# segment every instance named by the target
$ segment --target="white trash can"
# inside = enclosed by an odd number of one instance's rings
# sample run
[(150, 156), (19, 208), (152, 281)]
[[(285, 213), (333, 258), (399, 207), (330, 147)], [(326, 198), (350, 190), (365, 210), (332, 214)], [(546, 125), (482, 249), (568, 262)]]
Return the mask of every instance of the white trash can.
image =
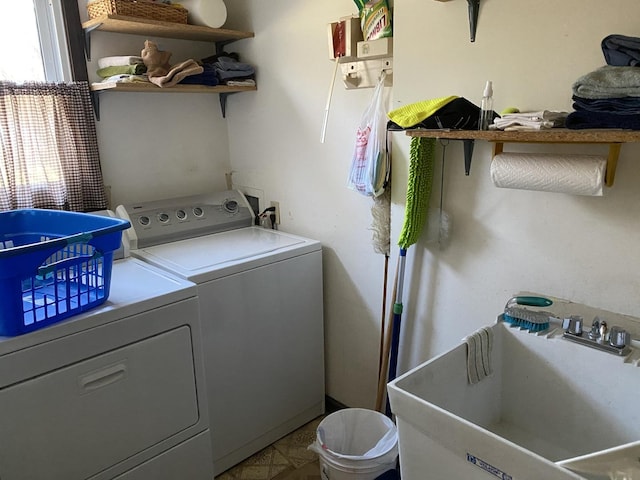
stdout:
[(395, 470), (398, 454), (398, 437), (396, 425), (386, 416), (376, 411), (357, 408), (348, 408), (333, 413), (322, 420), (317, 429), (316, 441), (308, 448), (318, 453), (322, 480), (373, 480), (390, 470)]

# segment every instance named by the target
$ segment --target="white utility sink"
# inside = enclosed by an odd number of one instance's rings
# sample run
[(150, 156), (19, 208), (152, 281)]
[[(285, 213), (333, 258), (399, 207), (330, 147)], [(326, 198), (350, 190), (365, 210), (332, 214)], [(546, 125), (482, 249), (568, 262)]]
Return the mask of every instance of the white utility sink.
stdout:
[[(389, 384), (390, 403), (398, 424), (401, 473), (403, 480), (457, 479), (478, 480), (493, 478), (527, 480), (603, 479), (638, 480), (640, 472), (640, 352), (634, 341), (629, 355), (619, 356), (565, 340), (561, 325), (552, 325), (549, 330), (539, 333), (530, 333), (502, 322), (501, 317), (490, 328), (494, 337), (491, 359), (493, 373), (475, 384), (470, 384), (467, 375), (467, 347), (464, 343), (410, 371)], [(607, 319), (610, 325), (622, 323), (638, 339), (638, 323), (617, 318)], [(578, 312), (589, 324), (595, 315), (606, 318), (606, 313), (579, 306)], [(550, 312), (557, 307), (562, 315), (576, 306), (567, 302), (549, 307)]]

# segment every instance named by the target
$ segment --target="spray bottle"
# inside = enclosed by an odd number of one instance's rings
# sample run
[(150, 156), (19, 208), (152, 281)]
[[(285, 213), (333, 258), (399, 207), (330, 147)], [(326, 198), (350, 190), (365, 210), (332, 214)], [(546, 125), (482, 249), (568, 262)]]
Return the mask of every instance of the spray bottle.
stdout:
[(481, 104), (481, 108), (479, 120), (479, 130), (489, 130), (489, 125), (491, 125), (493, 121), (493, 97), (492, 81), (487, 81), (485, 87)]

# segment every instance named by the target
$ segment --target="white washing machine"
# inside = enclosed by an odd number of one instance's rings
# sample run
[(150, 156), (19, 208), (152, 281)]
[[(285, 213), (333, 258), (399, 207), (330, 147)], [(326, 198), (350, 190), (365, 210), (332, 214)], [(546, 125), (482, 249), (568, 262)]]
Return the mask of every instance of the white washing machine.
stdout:
[(130, 236), (131, 255), (197, 284), (201, 321), (215, 473), (219, 474), (304, 424), (324, 413), (324, 350), (322, 284), (322, 255), (320, 242), (273, 230), (253, 226), (254, 215), (244, 196), (235, 190), (203, 195), (117, 207), (117, 214), (131, 222), (132, 228), (126, 233)]
[(81, 480), (174, 480), (180, 478), (211, 480), (213, 476), (208, 415), (206, 401), (196, 286), (192, 283), (172, 276), (139, 260), (129, 258), (113, 262), (110, 298), (99, 307), (34, 332), (16, 337), (0, 337), (0, 479), (7, 480), (59, 479)]

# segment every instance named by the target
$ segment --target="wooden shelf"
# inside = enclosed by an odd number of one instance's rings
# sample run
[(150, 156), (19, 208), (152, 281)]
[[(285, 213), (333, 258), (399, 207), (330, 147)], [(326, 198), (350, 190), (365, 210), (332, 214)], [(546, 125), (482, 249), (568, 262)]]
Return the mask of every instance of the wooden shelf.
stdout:
[(224, 29), (217, 29), (201, 26), (159, 21), (136, 17), (117, 15), (108, 15), (93, 19), (82, 24), (85, 32), (98, 31), (112, 32), (124, 34), (142, 35), (200, 41), (221, 42), (229, 42), (254, 37), (254, 32), (239, 31)]
[(239, 92), (254, 91), (258, 88), (254, 86), (238, 86), (238, 87), (222, 85), (216, 86), (194, 85), (184, 85), (180, 84), (175, 86), (163, 88), (151, 83), (135, 82), (130, 83), (93, 83), (90, 88), (93, 92), (113, 91), (118, 92), (158, 93), (235, 93)]
[(437, 130), (419, 129), (407, 130), (406, 135), (413, 137), (465, 140), (483, 140), (496, 143), (583, 143), (600, 144), (640, 142), (640, 131), (604, 129), (582, 130), (573, 130), (561, 128), (545, 130), (521, 132), (489, 131), (461, 130)]
[[(209, 42), (214, 42), (216, 46), (216, 53), (220, 54), (224, 45), (234, 41), (255, 37), (253, 32), (231, 30), (153, 20), (144, 18), (119, 15), (107, 15), (82, 23), (85, 39), (85, 52), (87, 60), (91, 60), (91, 35), (93, 31), (102, 31), (123, 34), (127, 34)], [(224, 85), (217, 86), (193, 85), (177, 85), (173, 87), (162, 88), (150, 83), (93, 83), (91, 89), (96, 119), (100, 120), (99, 103), (99, 93), (107, 91), (122, 92), (155, 93), (220, 93), (220, 102), (223, 118), (226, 114), (226, 97), (233, 93), (258, 90), (255, 86), (232, 87)]]
[(575, 130), (559, 128), (534, 131), (516, 131), (512, 132), (504, 131), (451, 130), (445, 129), (440, 130), (418, 129), (407, 130), (406, 135), (413, 137), (460, 140), (464, 141), (465, 174), (469, 176), (474, 140), (483, 140), (494, 143), (493, 156), (497, 155), (503, 152), (504, 143), (587, 144), (609, 144), (609, 153), (608, 157), (605, 183), (608, 187), (613, 186), (618, 159), (622, 144), (640, 142), (640, 131), (605, 129), (597, 129)]

